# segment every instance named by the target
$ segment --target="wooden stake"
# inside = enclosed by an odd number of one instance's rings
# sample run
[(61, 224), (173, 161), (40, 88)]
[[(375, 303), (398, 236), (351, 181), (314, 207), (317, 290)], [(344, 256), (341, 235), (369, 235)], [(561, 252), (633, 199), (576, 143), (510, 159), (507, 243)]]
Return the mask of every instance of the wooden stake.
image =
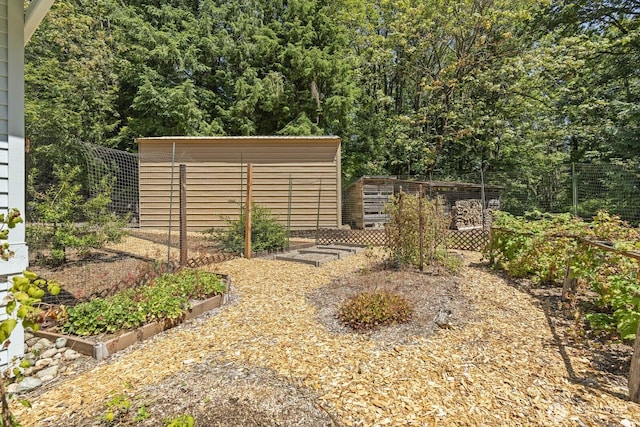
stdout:
[(631, 359), (629, 377), (628, 383), (629, 393), (629, 399), (636, 403), (640, 403), (640, 332), (640, 323), (636, 333), (636, 338), (634, 344), (634, 351)]
[(567, 264), (566, 269), (564, 283), (563, 281), (562, 300), (567, 301), (572, 298), (575, 294), (577, 288), (577, 284), (578, 280), (576, 277), (572, 277), (570, 264)]
[(253, 171), (251, 162), (247, 164), (247, 190), (245, 208), (245, 257), (250, 260), (251, 256), (251, 237), (252, 229), (251, 231), (252, 201), (252, 183), (253, 179), (252, 172)]
[(180, 244), (180, 266), (183, 267), (187, 264), (188, 251), (187, 244), (188, 241), (187, 236), (187, 205), (186, 182), (186, 171), (187, 169), (185, 164), (179, 164), (179, 216), (180, 234), (179, 238)]

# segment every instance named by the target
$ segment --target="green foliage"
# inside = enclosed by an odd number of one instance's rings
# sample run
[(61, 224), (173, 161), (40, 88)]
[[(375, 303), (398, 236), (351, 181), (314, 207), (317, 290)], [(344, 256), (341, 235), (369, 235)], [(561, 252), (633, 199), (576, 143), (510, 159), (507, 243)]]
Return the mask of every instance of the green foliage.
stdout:
[(109, 424), (117, 423), (123, 420), (128, 414), (131, 406), (131, 402), (129, 398), (125, 395), (118, 394), (113, 396), (110, 401), (106, 403), (107, 408), (106, 412), (99, 418)]
[[(6, 305), (6, 313), (9, 317), (0, 322), (0, 344), (6, 347), (9, 337), (19, 322), (26, 328), (38, 329), (38, 324), (35, 320), (40, 310), (37, 305), (45, 293), (45, 288), (51, 295), (57, 295), (60, 291), (59, 285), (53, 281), (46, 281), (33, 272), (24, 271), (22, 275), (11, 278), (12, 285), (3, 301)], [(4, 379), (0, 385), (0, 403), (1, 409), (0, 426), (7, 427), (14, 427), (19, 425), (9, 408), (8, 401), (8, 395), (5, 388)], [(11, 209), (7, 214), (0, 216), (0, 240), (7, 240), (9, 236), (9, 230), (14, 228), (16, 224), (21, 222), (20, 212), (16, 209)], [(2, 260), (6, 261), (14, 255), (9, 246), (2, 245), (1, 248)], [(30, 406), (28, 401), (22, 399), (21, 403), (26, 406)], [(22, 372), (16, 366), (17, 376)]]
[(619, 253), (602, 250), (573, 238), (577, 236), (591, 240), (608, 242), (617, 250), (631, 250), (637, 248), (640, 241), (639, 230), (630, 227), (616, 216), (612, 216), (605, 212), (599, 212), (590, 223), (565, 215), (535, 215), (536, 220), (517, 218), (505, 213), (498, 213), (492, 232), (492, 240), (486, 252), (495, 264), (516, 277), (534, 277), (537, 281), (551, 284), (558, 283), (564, 278), (566, 266), (570, 266), (572, 276), (597, 295), (592, 301), (599, 311), (587, 313), (586, 319), (594, 330), (602, 330), (626, 340), (634, 339), (640, 317), (640, 287), (637, 276), (638, 261)]
[(9, 230), (13, 229), (18, 224), (24, 222), (18, 209), (12, 208), (5, 214), (0, 212), (0, 259), (7, 261), (15, 254), (11, 251), (8, 239)]
[(195, 427), (195, 421), (194, 417), (190, 415), (185, 414), (172, 419), (165, 420), (165, 427)]
[(400, 193), (391, 200), (385, 207), (385, 213), (391, 217), (386, 225), (388, 255), (391, 260), (406, 265), (420, 266), (419, 246), (420, 232), (420, 216), (422, 216), (422, 227), (424, 258), (426, 265), (438, 260), (446, 258), (446, 235), (450, 221), (444, 212), (443, 200), (439, 199), (431, 200), (423, 198), (422, 203), (422, 213), (419, 209), (419, 200), (417, 196), (405, 193)]
[[(100, 248), (109, 242), (118, 242), (125, 234), (124, 228), (128, 220), (109, 211), (111, 186), (108, 180), (104, 179), (101, 186), (102, 192), (86, 201), (82, 193), (82, 187), (78, 180), (80, 172), (79, 167), (63, 166), (55, 166), (54, 173), (57, 183), (51, 186), (44, 192), (34, 194), (29, 206), (31, 208), (34, 222), (27, 227), (27, 239), (29, 244), (49, 262), (56, 265), (66, 262), (67, 249), (76, 249), (81, 255), (87, 253), (92, 248)], [(47, 254), (44, 249), (49, 249)]]
[[(272, 214), (270, 209), (253, 202), (251, 216), (251, 237), (252, 251), (256, 252), (277, 250), (285, 247), (287, 240), (287, 231), (285, 227), (277, 221), (277, 217)], [(240, 217), (235, 220), (227, 220), (228, 228), (220, 232), (212, 231), (215, 239), (218, 240), (223, 250), (236, 253), (243, 252), (245, 247), (245, 210), (243, 206)]]
[(368, 292), (362, 293), (348, 299), (340, 307), (337, 316), (340, 321), (346, 325), (358, 331), (363, 331), (373, 329), (380, 326), (398, 323), (403, 323), (410, 320), (412, 313), (412, 309), (408, 301), (399, 295), (383, 290), (382, 291)]
[(156, 320), (176, 320), (190, 307), (189, 299), (205, 298), (224, 293), (226, 288), (218, 275), (198, 270), (186, 269), (176, 274), (164, 274), (154, 279), (148, 284), (122, 291), (109, 298), (97, 298), (68, 309), (68, 318), (63, 327), (65, 332), (81, 336), (94, 335), (102, 333), (113, 333), (120, 330), (135, 328)]

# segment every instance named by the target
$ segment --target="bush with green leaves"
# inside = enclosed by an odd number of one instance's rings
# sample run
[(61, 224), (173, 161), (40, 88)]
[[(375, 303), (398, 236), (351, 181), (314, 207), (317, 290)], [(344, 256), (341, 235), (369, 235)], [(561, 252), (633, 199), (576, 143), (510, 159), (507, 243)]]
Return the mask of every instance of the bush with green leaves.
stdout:
[(419, 200), (418, 196), (401, 192), (392, 199), (385, 207), (385, 213), (389, 215), (389, 220), (385, 226), (387, 237), (387, 247), (389, 258), (398, 262), (402, 265), (420, 266), (419, 240), (420, 236), (420, 215), (422, 219), (422, 227), (424, 258), (424, 263), (429, 264), (443, 257), (443, 253), (446, 253), (446, 235), (450, 222), (444, 211), (444, 202), (440, 199), (422, 199), (422, 211), (419, 210)]
[(577, 279), (580, 288), (590, 289), (595, 297), (590, 300), (591, 304), (585, 318), (593, 329), (601, 330), (625, 340), (635, 339), (640, 315), (640, 286), (638, 282), (638, 261), (619, 252), (606, 251), (583, 242), (579, 238), (609, 243), (617, 251), (636, 250), (640, 249), (640, 231), (602, 210), (589, 223), (568, 214), (553, 215), (549, 214), (517, 217), (502, 212), (497, 214), (493, 225), (491, 241), (486, 253), (495, 265), (515, 277), (532, 277), (535, 283), (561, 284), (569, 267), (573, 278)]
[(190, 308), (190, 299), (203, 299), (224, 293), (226, 288), (219, 275), (199, 270), (185, 269), (176, 274), (166, 273), (154, 279), (148, 284), (124, 290), (108, 298), (97, 298), (70, 308), (66, 311), (68, 316), (63, 327), (64, 332), (82, 336), (86, 336), (104, 333), (113, 333), (120, 330), (132, 329), (157, 320), (175, 320), (182, 316), (185, 311)]
[[(273, 215), (270, 209), (258, 204), (252, 203), (251, 216), (251, 239), (252, 251), (255, 252), (279, 250), (285, 247), (287, 242), (287, 231), (285, 227), (278, 222), (277, 216)], [(228, 228), (222, 231), (212, 231), (214, 237), (225, 251), (237, 253), (243, 252), (245, 248), (245, 239), (246, 219), (245, 210), (243, 206), (239, 219), (233, 220), (227, 220)]]
[(103, 180), (100, 187), (102, 191), (94, 197), (87, 199), (82, 195), (82, 187), (79, 182), (80, 168), (64, 165), (53, 167), (56, 184), (51, 186), (46, 191), (34, 193), (29, 205), (32, 216), (31, 221), (27, 229), (27, 242), (41, 257), (51, 264), (58, 265), (66, 262), (68, 249), (75, 249), (82, 255), (87, 253), (90, 249), (103, 247), (106, 243), (119, 241), (126, 233), (124, 229), (128, 222), (128, 218), (119, 216), (109, 211), (111, 187), (108, 177)]
[(16, 225), (23, 222), (20, 211), (14, 208), (9, 210), (6, 214), (2, 213), (0, 215), (0, 259), (7, 262), (14, 254), (10, 247), (8, 240), (9, 231), (17, 226)]
[(346, 300), (340, 307), (337, 316), (342, 323), (358, 331), (363, 331), (373, 329), (385, 325), (407, 322), (411, 317), (413, 311), (411, 305), (406, 299), (399, 295), (385, 290), (366, 292), (356, 295)]
[[(0, 322), (0, 344), (4, 346), (15, 328), (20, 322), (24, 328), (38, 329), (37, 316), (40, 311), (38, 304), (45, 293), (45, 288), (51, 295), (57, 295), (60, 291), (60, 286), (54, 281), (48, 281), (29, 271), (24, 271), (22, 275), (14, 276), (11, 280), (11, 285), (4, 300), (6, 313), (9, 317)], [(0, 214), (0, 259), (7, 262), (14, 254), (8, 241), (9, 231), (22, 221), (19, 209), (12, 208), (5, 214)], [(8, 402), (9, 396), (6, 390), (4, 381), (10, 371), (6, 370), (4, 378), (0, 381), (0, 426), (6, 427), (19, 425), (10, 410)], [(28, 406), (28, 401), (21, 402)]]

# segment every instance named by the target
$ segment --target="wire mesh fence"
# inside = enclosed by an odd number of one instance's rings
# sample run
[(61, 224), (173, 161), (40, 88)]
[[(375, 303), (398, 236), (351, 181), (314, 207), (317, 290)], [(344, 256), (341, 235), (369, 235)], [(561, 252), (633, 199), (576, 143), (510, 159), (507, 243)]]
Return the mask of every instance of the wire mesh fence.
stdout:
[[(117, 216), (127, 218), (127, 232), (120, 242), (107, 242), (98, 249), (69, 249), (65, 265), (54, 268), (44, 262), (48, 249), (32, 245), (32, 269), (59, 281), (64, 285), (63, 302), (70, 303), (95, 295), (104, 295), (126, 286), (136, 286), (151, 271), (181, 264), (194, 266), (227, 259), (245, 252), (244, 242), (230, 253), (220, 246), (220, 236), (234, 227), (242, 240), (243, 216), (250, 190), (252, 205), (278, 225), (284, 235), (285, 249), (311, 242), (321, 244), (341, 243), (376, 246), (385, 244), (386, 205), (400, 192), (416, 194), (421, 184), (425, 197), (442, 199), (450, 222), (447, 244), (451, 249), (480, 250), (486, 242), (493, 210), (502, 210), (518, 215), (533, 211), (558, 213), (569, 212), (589, 219), (599, 209), (606, 209), (635, 225), (640, 221), (640, 178), (638, 172), (622, 165), (569, 165), (529, 176), (517, 173), (479, 172), (471, 176), (421, 177), (368, 176), (343, 186), (338, 172), (325, 164), (294, 165), (283, 162), (252, 163), (252, 188), (248, 189), (249, 162), (239, 154), (234, 158), (228, 154), (223, 161), (203, 161), (199, 149), (181, 150), (170, 144), (152, 147), (137, 154), (84, 144), (82, 149), (86, 163), (86, 199), (91, 200), (108, 190), (110, 198), (106, 209)], [(273, 229), (260, 230), (259, 221), (254, 221), (255, 232), (271, 236)]]

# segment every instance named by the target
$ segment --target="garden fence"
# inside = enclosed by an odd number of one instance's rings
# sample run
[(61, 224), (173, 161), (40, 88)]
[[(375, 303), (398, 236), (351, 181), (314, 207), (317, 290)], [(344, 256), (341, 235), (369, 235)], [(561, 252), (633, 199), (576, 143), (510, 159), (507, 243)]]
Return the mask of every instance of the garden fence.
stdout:
[[(312, 243), (341, 243), (365, 245), (382, 245), (386, 243), (384, 228), (386, 220), (385, 205), (399, 192), (415, 193), (421, 183), (426, 197), (443, 199), (452, 222), (447, 242), (450, 248), (480, 250), (486, 244), (492, 211), (498, 209), (518, 215), (534, 211), (558, 213), (567, 212), (589, 218), (599, 209), (606, 209), (635, 225), (640, 222), (640, 180), (638, 172), (623, 165), (595, 165), (573, 164), (528, 176), (516, 173), (492, 172), (453, 175), (366, 177), (344, 186), (336, 179), (330, 179), (299, 170), (275, 176), (272, 164), (254, 164), (252, 200), (275, 215), (288, 234), (287, 247)], [(110, 211), (129, 220), (128, 236), (120, 243), (107, 245), (104, 249), (77, 254), (70, 251), (69, 263), (62, 269), (41, 269), (66, 283), (73, 283), (71, 291), (77, 299), (101, 292), (106, 287), (133, 283), (154, 265), (184, 263), (213, 262), (224, 259), (214, 238), (215, 234), (239, 218), (246, 201), (247, 162), (240, 156), (235, 163), (215, 163), (195, 167), (193, 158), (169, 153), (147, 153), (144, 160), (136, 154), (85, 144), (79, 147), (85, 160), (83, 180), (85, 197), (96, 196), (108, 186), (111, 193)], [(47, 249), (31, 242), (32, 267), (37, 270), (41, 264), (38, 255), (46, 256)], [(180, 233), (180, 206), (186, 209), (186, 226)], [(180, 180), (181, 165), (185, 165), (182, 184)], [(53, 183), (52, 177), (44, 177), (43, 183)], [(142, 164), (151, 165), (145, 170), (140, 169)]]

